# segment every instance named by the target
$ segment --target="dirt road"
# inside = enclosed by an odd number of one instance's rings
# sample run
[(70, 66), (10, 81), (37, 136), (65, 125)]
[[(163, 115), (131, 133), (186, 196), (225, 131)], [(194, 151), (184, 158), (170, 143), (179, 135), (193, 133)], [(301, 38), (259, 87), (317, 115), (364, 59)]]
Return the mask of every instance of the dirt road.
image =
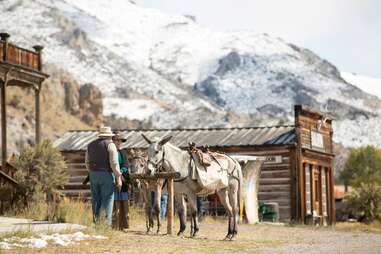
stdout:
[[(226, 227), (225, 222), (216, 221), (202, 222), (200, 233), (198, 237), (193, 239), (186, 237), (182, 238), (175, 236), (168, 236), (163, 234), (155, 235), (145, 235), (143, 225), (134, 225), (127, 233), (119, 232), (112, 232), (108, 233), (109, 240), (84, 241), (68, 247), (53, 246), (40, 250), (28, 250), (27, 253), (89, 253), (93, 254), (98, 253), (139, 253), (137, 254), (170, 253), (347, 253), (365, 253), (369, 254), (376, 253), (381, 253), (381, 233), (362, 232), (357, 230), (348, 230), (329, 228), (319, 228), (303, 226), (247, 225), (240, 225), (239, 232), (239, 236), (236, 241), (221, 241), (225, 235)], [(12, 253), (26, 253), (25, 249), (21, 250), (13, 250)]]

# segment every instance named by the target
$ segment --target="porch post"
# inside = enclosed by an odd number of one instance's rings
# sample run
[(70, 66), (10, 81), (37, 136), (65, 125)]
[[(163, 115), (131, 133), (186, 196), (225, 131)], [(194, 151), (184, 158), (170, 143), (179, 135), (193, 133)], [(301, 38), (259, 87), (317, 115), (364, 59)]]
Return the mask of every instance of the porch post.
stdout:
[(37, 90), (36, 88), (35, 91), (35, 125), (36, 123), (35, 130), (35, 139), (36, 145), (40, 143), (41, 139), (40, 140), (41, 134), (40, 117), (40, 93), (41, 85), (39, 85)]
[(169, 198), (168, 198), (167, 217), (168, 221), (167, 222), (167, 233), (168, 235), (172, 235), (173, 231), (174, 215), (174, 182), (173, 177), (171, 177), (167, 179), (167, 185)]
[(1, 91), (1, 127), (2, 151), (2, 168), (3, 170), (6, 169), (7, 155), (7, 134), (6, 125), (7, 127), (6, 120), (6, 80), (5, 82), (1, 80), (0, 79)]

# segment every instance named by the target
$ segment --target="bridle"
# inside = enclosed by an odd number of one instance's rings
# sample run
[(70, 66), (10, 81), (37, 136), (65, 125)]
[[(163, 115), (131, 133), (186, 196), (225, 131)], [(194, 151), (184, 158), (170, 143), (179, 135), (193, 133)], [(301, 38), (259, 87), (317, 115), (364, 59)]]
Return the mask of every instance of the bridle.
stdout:
[(158, 172), (164, 172), (164, 164), (166, 159), (165, 158), (165, 151), (163, 148), (162, 158), (157, 162), (156, 163), (152, 161), (149, 159), (147, 160), (147, 164), (149, 164), (153, 166), (156, 170)]

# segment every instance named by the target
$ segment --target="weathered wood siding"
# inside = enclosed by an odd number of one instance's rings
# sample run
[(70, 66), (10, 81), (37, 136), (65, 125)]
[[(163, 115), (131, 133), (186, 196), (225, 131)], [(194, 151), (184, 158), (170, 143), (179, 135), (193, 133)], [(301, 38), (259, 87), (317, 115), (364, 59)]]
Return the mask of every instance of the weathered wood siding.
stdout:
[(261, 173), (260, 177), (258, 199), (260, 203), (266, 203), (270, 202), (279, 204), (279, 217), (280, 221), (290, 221), (292, 218), (292, 204), (294, 203), (292, 200), (293, 194), (292, 179), (291, 177), (293, 173), (292, 170), (290, 156), (291, 150), (288, 148), (276, 148), (274, 149), (268, 148), (268, 150), (257, 151), (253, 148), (251, 152), (247, 151), (241, 154), (257, 156), (268, 156), (281, 157), (280, 162), (271, 162), (273, 161), (264, 162), (261, 168)]
[(36, 52), (25, 49), (9, 43), (8, 42), (6, 47), (4, 42), (0, 41), (0, 60), (16, 65), (19, 65), (30, 69), (39, 70), (39, 67), (40, 55)]
[(63, 191), (64, 194), (69, 197), (73, 197), (90, 198), (90, 189), (89, 185), (83, 185), (82, 182), (84, 181), (88, 174), (87, 170), (85, 166), (85, 152), (64, 152), (63, 155), (65, 157), (68, 168), (68, 172), (70, 176), (69, 182), (65, 187)]
[(298, 201), (299, 222), (310, 224), (331, 224), (335, 222), (335, 211), (333, 193), (334, 186), (333, 177), (333, 161), (334, 157), (333, 152), (332, 138), (333, 134), (332, 121), (320, 113), (305, 109), (300, 106), (295, 106), (295, 122), (297, 137), (298, 177), (299, 181), (298, 192), (299, 196)]

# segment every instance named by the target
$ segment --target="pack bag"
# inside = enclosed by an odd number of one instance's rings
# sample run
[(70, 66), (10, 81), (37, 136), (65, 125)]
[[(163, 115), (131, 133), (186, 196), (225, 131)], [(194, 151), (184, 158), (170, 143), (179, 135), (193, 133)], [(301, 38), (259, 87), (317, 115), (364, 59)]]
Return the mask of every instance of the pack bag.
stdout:
[[(193, 167), (192, 178), (198, 182), (206, 191), (213, 191), (228, 187), (228, 174), (227, 170), (229, 163), (229, 159), (226, 155), (219, 154), (217, 158), (211, 156), (207, 157), (202, 153), (202, 155), (194, 153), (192, 153)], [(207, 163), (204, 162), (207, 161)]]

